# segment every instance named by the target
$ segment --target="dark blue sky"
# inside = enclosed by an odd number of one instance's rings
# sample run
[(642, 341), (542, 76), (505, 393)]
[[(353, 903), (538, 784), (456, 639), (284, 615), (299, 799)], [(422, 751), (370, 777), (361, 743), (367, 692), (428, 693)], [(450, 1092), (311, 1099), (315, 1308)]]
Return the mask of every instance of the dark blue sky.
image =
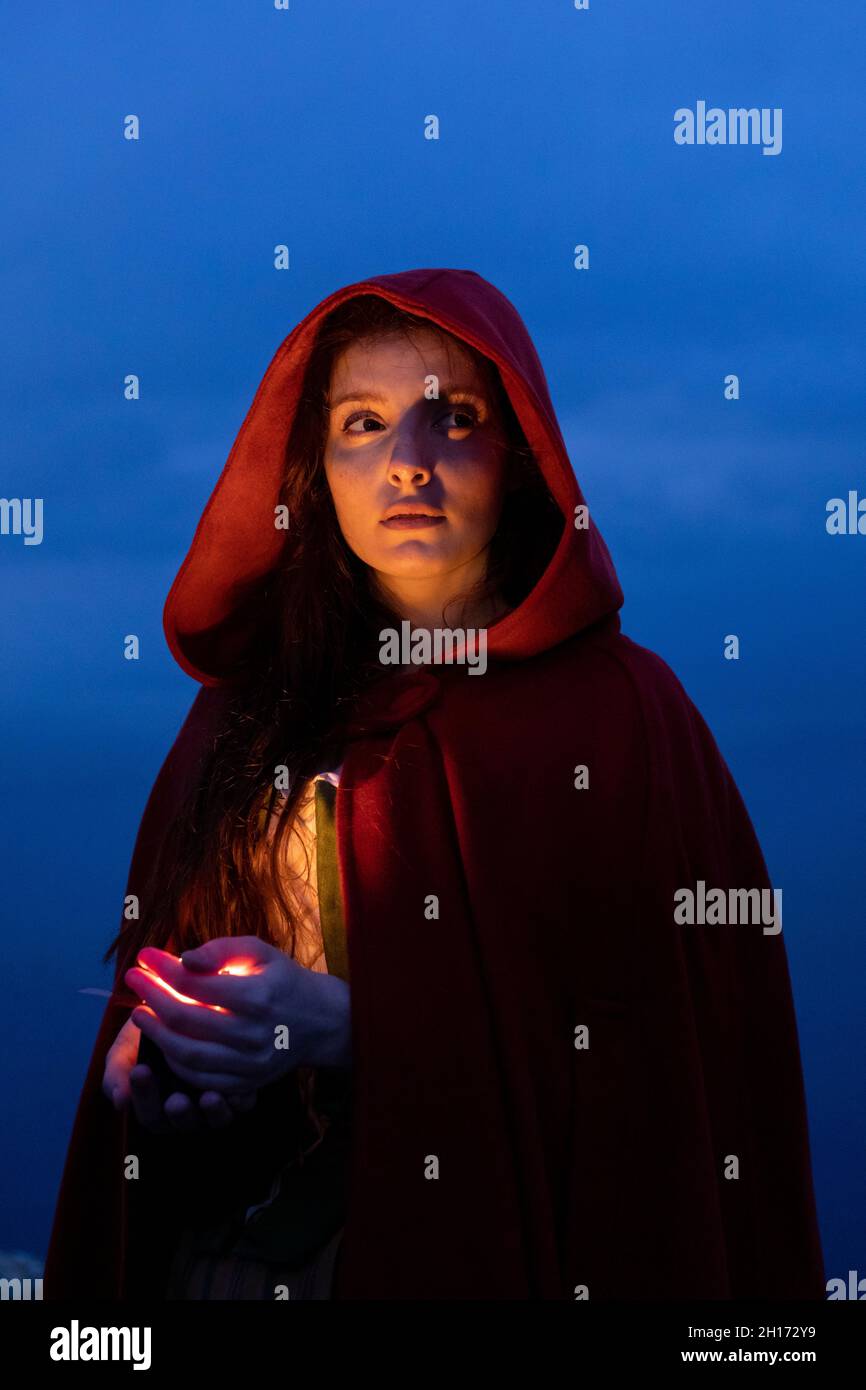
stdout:
[[(12, 326), (0, 339), (5, 444), (0, 495), (45, 498), (42, 545), (3, 535), (2, 813), (4, 937), (10, 984), (2, 1025), (5, 1071), (1, 1246), (44, 1251), (68, 1131), (102, 1006), (76, 989), (106, 983), (98, 960), (115, 929), (135, 829), (151, 782), (197, 688), (171, 661), (160, 630), (163, 599), (269, 359), (299, 318), (333, 288), (371, 274), (437, 264), (475, 268), (516, 303), (537, 343), (576, 470), (614, 558), (626, 596), (623, 630), (668, 660), (704, 713), (740, 785), (785, 904), (785, 930), (799, 1019), (828, 1276), (866, 1269), (863, 844), (866, 773), (864, 617), (866, 536), (827, 536), (826, 501), (866, 487), (864, 461), (863, 30), (860, 6), (781, 0), (616, 5), (443, 0), (433, 6), (293, 0), (287, 13), (267, 3), (155, 3), (133, 8), (91, 1), (86, 7), (17, 7), (2, 18), (3, 298)], [(677, 147), (672, 113), (697, 104), (783, 108), (783, 150), (774, 158), (751, 146)], [(141, 661), (123, 660), (123, 635), (141, 635)], [(142, 400), (123, 401), (123, 377), (140, 374)], [(722, 638), (740, 635), (741, 661), (722, 660)], [(572, 269), (574, 244), (590, 245), (590, 271)], [(290, 246), (291, 270), (273, 270), (274, 244)], [(738, 373), (742, 399), (723, 399), (723, 378)], [(123, 140), (123, 118), (139, 115), (141, 140)], [(439, 116), (440, 140), (423, 139), (424, 117)]]

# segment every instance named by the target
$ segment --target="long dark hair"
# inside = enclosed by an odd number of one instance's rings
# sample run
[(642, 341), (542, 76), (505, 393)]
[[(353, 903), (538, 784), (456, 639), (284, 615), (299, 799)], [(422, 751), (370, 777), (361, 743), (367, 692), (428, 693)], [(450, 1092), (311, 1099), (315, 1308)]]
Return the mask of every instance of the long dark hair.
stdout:
[[(289, 526), (284, 556), (261, 595), (257, 638), (251, 646), (243, 683), (229, 696), (223, 724), (205, 756), (180, 814), (167, 826), (149, 880), (140, 893), (140, 918), (124, 924), (104, 955), (106, 963), (123, 946), (125, 959), (148, 944), (164, 947), (171, 939), (179, 952), (218, 936), (257, 935), (295, 955), (299, 917), (291, 884), (286, 882), (284, 850), (307, 779), (336, 753), (340, 719), (367, 686), (387, 673), (378, 660), (379, 632), (397, 617), (375, 594), (368, 567), (355, 556), (342, 537), (323, 464), (332, 363), (350, 343), (424, 328), (472, 353), (489, 384), (509, 446), (508, 464), (515, 487), (507, 492), (498, 529), (489, 546), (486, 578), (459, 598), (462, 603), (499, 593), (512, 608), (532, 589), (558, 542), (564, 520), (535, 462), (494, 363), (424, 317), (406, 313), (378, 295), (361, 295), (342, 303), (323, 322), (306, 369), (302, 393), (287, 446), (285, 471), (279, 499), (288, 509)], [(275, 768), (286, 766), (291, 784), (278, 808), (274, 803)], [(262, 832), (263, 805), (280, 816), (268, 852)], [(276, 906), (281, 929), (273, 929)]]

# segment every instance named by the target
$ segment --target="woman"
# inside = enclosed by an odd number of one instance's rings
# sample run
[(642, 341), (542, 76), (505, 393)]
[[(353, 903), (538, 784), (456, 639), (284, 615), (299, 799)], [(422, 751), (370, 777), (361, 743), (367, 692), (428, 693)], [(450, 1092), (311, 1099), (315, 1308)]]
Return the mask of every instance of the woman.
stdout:
[[(97, 1040), (67, 1159), (46, 1271), (46, 1297), (85, 1290), (102, 1297), (568, 1298), (824, 1297), (796, 1026), (782, 934), (757, 924), (682, 924), (682, 891), (762, 892), (770, 882), (746, 809), (706, 724), (667, 665), (620, 633), (621, 589), (566, 455), (538, 356), (514, 306), (474, 271), (419, 270), (365, 280), (329, 295), (287, 337), (267, 371), (165, 605), (165, 632), (175, 659), (203, 686), (157, 779), (136, 841), (118, 950), (117, 989)], [(160, 1099), (148, 1070), (134, 1070), (139, 1029), (162, 1048), (176, 1079)]]

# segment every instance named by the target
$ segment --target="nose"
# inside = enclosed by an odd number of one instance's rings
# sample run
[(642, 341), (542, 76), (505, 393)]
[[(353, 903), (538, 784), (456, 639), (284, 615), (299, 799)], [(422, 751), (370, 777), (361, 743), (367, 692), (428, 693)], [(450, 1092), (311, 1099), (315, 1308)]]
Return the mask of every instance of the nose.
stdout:
[(431, 450), (431, 443), (423, 410), (416, 408), (408, 411), (394, 432), (390, 448), (390, 457), (388, 461), (388, 478), (396, 486), (404, 490), (407, 483), (417, 486), (422, 486), (429, 482), (432, 476), (435, 457)]
[(404, 487), (408, 483), (418, 486), (426, 484), (432, 476), (431, 469), (417, 458), (406, 457), (413, 451), (404, 447), (399, 458), (392, 458), (389, 465), (389, 480), (398, 486)]

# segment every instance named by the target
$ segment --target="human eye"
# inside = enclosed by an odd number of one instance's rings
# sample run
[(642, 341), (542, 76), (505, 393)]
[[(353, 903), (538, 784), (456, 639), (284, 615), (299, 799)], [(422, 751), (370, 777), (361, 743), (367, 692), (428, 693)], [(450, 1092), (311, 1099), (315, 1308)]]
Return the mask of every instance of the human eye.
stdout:
[(455, 431), (462, 432), (475, 427), (480, 423), (483, 415), (482, 403), (475, 398), (468, 395), (454, 394), (448, 397), (448, 408), (445, 414), (440, 417), (439, 423), (445, 423), (452, 416), (456, 423), (446, 426), (449, 432)]
[[(385, 427), (372, 412), (362, 410), (350, 414), (342, 426), (342, 432), (348, 434), (356, 436), (366, 433), (377, 432)], [(362, 430), (350, 429), (352, 423), (362, 422)], [(377, 427), (371, 430), (366, 428), (368, 420)]]

